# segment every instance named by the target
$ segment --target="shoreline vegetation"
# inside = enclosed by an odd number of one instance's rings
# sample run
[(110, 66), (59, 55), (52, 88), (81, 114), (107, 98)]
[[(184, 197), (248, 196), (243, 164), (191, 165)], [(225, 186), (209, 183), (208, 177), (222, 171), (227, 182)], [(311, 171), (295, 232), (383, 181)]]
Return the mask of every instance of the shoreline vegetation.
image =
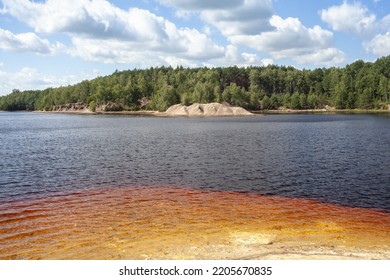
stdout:
[[(269, 110), (253, 110), (247, 111), (253, 116), (277, 114), (283, 115), (284, 114), (288, 115), (289, 114), (390, 114), (390, 110), (368, 109), (337, 109), (333, 108), (327, 109), (301, 109), (297, 110), (291, 109), (283, 109)], [(86, 115), (116, 115), (144, 117), (175, 117), (173, 116), (169, 116), (164, 112), (157, 111), (151, 110), (145, 110), (129, 111), (125, 110), (119, 111), (96, 111), (94, 112), (89, 109), (76, 110), (72, 109), (72, 110), (49, 111), (43, 110), (37, 110), (33, 111), (29, 110), (8, 111), (4, 110), (0, 110), (0, 112), (23, 112), (44, 113), (63, 114)], [(182, 117), (188, 117), (186, 116), (179, 116)], [(203, 116), (196, 116), (199, 117), (205, 117)]]
[(0, 96), (0, 110), (9, 111), (60, 111), (69, 104), (81, 104), (89, 107), (92, 112), (143, 112), (130, 114), (153, 114), (149, 111), (163, 112), (173, 105), (178, 104), (185, 106), (190, 106), (194, 104), (225, 103), (253, 112), (293, 112), (297, 110), (310, 110), (306, 112), (326, 111), (341, 110), (390, 110), (390, 56), (378, 58), (375, 62), (366, 62), (359, 60), (342, 68), (328, 68), (306, 69), (300, 70), (290, 66), (279, 66), (275, 65), (242, 67), (233, 66), (229, 67), (204, 68), (164, 67), (119, 71), (107, 76), (100, 76), (91, 80), (85, 80), (77, 84), (41, 90), (23, 90), (15, 89), (9, 94), (5, 96)]
[(159, 117), (212, 117), (235, 116), (247, 116), (273, 114), (386, 114), (390, 114), (390, 104), (388, 110), (370, 109), (338, 109), (331, 107), (327, 107), (323, 109), (296, 109), (280, 108), (273, 110), (252, 110), (248, 111), (240, 107), (230, 105), (226, 103), (221, 104), (217, 103), (200, 104), (196, 103), (189, 106), (178, 104), (173, 105), (165, 111), (163, 112), (152, 110), (144, 110), (130, 111), (126, 110), (114, 111), (108, 111), (104, 110), (104, 107), (100, 106), (93, 112), (88, 104), (66, 104), (62, 106), (57, 106), (56, 109), (51, 111), (41, 110), (33, 111), (40, 113), (52, 113), (75, 114), (104, 115), (123, 115), (136, 116)]

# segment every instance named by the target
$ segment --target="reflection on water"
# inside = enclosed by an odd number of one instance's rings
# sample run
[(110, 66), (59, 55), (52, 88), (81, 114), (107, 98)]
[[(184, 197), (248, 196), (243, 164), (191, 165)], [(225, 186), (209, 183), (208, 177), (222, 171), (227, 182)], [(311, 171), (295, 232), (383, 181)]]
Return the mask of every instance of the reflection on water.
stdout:
[(287, 244), (297, 242), (301, 245), (336, 246), (346, 248), (358, 248), (388, 252), (390, 248), (390, 214), (372, 210), (337, 206), (304, 199), (215, 191), (204, 191), (181, 187), (158, 187), (105, 188), (71, 193), (48, 198), (5, 203), (0, 206), (0, 259), (189, 259), (209, 259), (245, 257), (251, 250), (276, 244)]

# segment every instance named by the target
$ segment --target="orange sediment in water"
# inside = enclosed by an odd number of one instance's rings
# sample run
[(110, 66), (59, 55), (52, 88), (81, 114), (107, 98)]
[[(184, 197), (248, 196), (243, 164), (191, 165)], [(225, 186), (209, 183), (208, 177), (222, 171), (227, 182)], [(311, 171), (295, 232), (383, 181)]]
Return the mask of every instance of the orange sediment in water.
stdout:
[(271, 252), (273, 247), (282, 248), (286, 247), (323, 246), (330, 248), (356, 249), (390, 253), (390, 215), (379, 211), (331, 205), (311, 200), (229, 192), (205, 191), (182, 187), (152, 187), (124, 188), (110, 188), (72, 193), (49, 198), (7, 203), (0, 206), (0, 259), (214, 259), (250, 257)]

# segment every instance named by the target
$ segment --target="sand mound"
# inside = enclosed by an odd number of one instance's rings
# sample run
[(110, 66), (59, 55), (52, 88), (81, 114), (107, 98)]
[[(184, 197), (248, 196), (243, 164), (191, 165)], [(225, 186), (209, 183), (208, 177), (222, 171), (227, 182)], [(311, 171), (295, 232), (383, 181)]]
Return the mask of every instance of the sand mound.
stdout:
[(167, 109), (166, 115), (171, 116), (184, 116), (193, 117), (199, 116), (197, 117), (206, 116), (248, 116), (253, 114), (244, 109), (240, 107), (234, 107), (219, 103), (215, 103), (201, 104), (196, 103), (189, 106), (186, 106), (179, 104), (174, 105)]

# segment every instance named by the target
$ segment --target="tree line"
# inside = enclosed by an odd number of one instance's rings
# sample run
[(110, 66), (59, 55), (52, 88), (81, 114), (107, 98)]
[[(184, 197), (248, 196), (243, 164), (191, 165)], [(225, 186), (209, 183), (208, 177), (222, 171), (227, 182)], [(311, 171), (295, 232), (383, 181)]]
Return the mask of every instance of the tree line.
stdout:
[(282, 107), (290, 109), (318, 109), (330, 106), (339, 109), (385, 109), (390, 102), (390, 56), (378, 58), (375, 62), (366, 62), (359, 60), (342, 68), (319, 68), (311, 70), (299, 70), (293, 67), (271, 65), (264, 67), (255, 66), (242, 68), (236, 66), (228, 67), (204, 68), (162, 67), (121, 71), (116, 71), (111, 75), (83, 81), (77, 84), (55, 88), (48, 88), (44, 90), (14, 90), (8, 95), (0, 97), (0, 110), (52, 110), (54, 106), (70, 103), (80, 103), (89, 104), (92, 109), (99, 105), (111, 103), (110, 110), (135, 110), (146, 109), (163, 111), (173, 104), (181, 103), (187, 106), (194, 103), (225, 102), (251, 110), (263, 110), (276, 109)]

